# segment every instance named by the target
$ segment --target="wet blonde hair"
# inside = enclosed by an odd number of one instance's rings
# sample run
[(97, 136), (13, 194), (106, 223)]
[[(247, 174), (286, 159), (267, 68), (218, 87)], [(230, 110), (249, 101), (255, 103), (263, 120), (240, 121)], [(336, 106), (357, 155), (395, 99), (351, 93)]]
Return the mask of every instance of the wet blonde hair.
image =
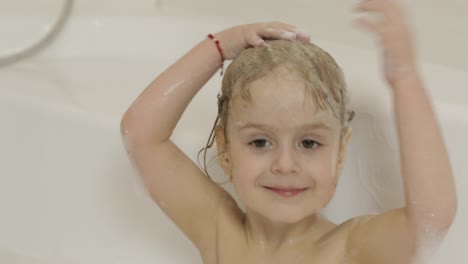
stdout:
[(226, 131), (228, 116), (229, 103), (233, 96), (233, 92), (236, 88), (242, 99), (251, 103), (249, 84), (270, 74), (274, 70), (280, 66), (285, 67), (296, 74), (304, 80), (307, 93), (311, 96), (315, 105), (321, 110), (331, 110), (341, 123), (340, 143), (349, 127), (349, 122), (354, 118), (354, 111), (349, 108), (349, 95), (346, 86), (343, 72), (334, 59), (324, 50), (312, 43), (296, 40), (267, 40), (265, 46), (249, 48), (245, 50), (236, 58), (232, 62), (226, 70), (222, 83), (222, 88), (218, 95), (218, 114), (205, 147), (200, 150), (199, 154), (204, 151), (204, 170), (207, 175), (206, 151), (213, 146), (216, 135), (215, 131), (222, 128), (227, 143), (227, 136)]

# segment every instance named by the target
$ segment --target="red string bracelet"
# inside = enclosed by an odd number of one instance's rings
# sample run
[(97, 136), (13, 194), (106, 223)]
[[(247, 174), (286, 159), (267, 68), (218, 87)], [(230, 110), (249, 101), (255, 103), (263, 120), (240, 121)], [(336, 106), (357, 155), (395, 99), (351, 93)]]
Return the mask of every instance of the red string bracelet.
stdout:
[(222, 50), (220, 46), (219, 40), (215, 39), (214, 35), (212, 34), (208, 34), (208, 37), (215, 42), (217, 48), (221, 56), (221, 76), (223, 75), (224, 69), (224, 60), (225, 60)]

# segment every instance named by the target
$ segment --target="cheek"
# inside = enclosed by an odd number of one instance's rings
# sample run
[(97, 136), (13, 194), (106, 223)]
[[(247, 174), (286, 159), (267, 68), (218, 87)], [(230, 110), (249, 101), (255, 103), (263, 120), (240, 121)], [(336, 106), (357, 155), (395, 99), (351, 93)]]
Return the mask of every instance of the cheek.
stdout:
[(238, 153), (237, 154), (233, 152), (232, 155), (232, 168), (231, 172), (232, 177), (231, 181), (238, 195), (243, 199), (247, 199), (256, 193), (257, 183), (258, 185), (259, 180), (263, 175), (267, 174), (268, 166), (267, 162), (246, 152)]
[(337, 154), (333, 147), (328, 148), (323, 150), (320, 154), (321, 155), (317, 155), (315, 159), (310, 159), (303, 163), (305, 168), (308, 170), (307, 174), (314, 178), (313, 179), (317, 187), (322, 194), (326, 196), (330, 194), (333, 194), (336, 188), (338, 179), (337, 174)]
[(253, 181), (265, 170), (265, 165), (259, 160), (244, 153), (245, 154), (239, 155), (232, 155), (232, 175), (234, 179), (236, 177), (243, 181)]
[(238, 138), (234, 138), (231, 142), (232, 144), (230, 150), (230, 155), (232, 162), (232, 168), (233, 176), (237, 175), (241, 175), (249, 178), (263, 170), (265, 165), (261, 158), (260, 158), (249, 150), (247, 146), (244, 145), (247, 144)]
[(327, 147), (322, 154), (320, 160), (321, 165), (320, 167), (323, 171), (322, 170), (322, 175), (327, 175), (328, 177), (333, 176), (333, 178), (336, 178), (337, 167), (338, 163), (338, 148), (339, 147), (334, 144), (333, 145), (327, 146)]
[(336, 189), (336, 185), (332, 184), (329, 185), (325, 186), (322, 186), (322, 189), (320, 190), (321, 194), (319, 198), (318, 199), (317, 198), (320, 209), (322, 209), (326, 207), (329, 203), (333, 197), (335, 193)]

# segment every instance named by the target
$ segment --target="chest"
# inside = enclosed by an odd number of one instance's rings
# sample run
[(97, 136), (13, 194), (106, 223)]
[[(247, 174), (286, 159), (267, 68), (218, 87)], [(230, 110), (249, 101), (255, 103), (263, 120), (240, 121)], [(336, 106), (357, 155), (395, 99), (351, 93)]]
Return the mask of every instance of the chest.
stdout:
[(261, 245), (252, 245), (247, 242), (244, 230), (232, 230), (227, 228), (219, 232), (216, 256), (215, 261), (205, 261), (205, 264), (236, 264), (240, 263), (247, 264), (282, 264), (286, 263), (291, 264), (353, 264), (350, 260), (346, 258), (346, 238), (338, 232), (332, 234), (324, 238), (319, 244), (311, 242), (306, 242), (299, 245), (279, 250), (273, 253), (263, 249)]
[(257, 250), (247, 249), (229, 248), (219, 249), (217, 258), (218, 258), (217, 264), (236, 264), (240, 263), (251, 264), (285, 264), (283, 263), (295, 264), (351, 264), (346, 258), (343, 249), (337, 245), (336, 246), (332, 246), (319, 250), (312, 250), (307, 252), (294, 250), (287, 252), (276, 252), (272, 254), (265, 253)]

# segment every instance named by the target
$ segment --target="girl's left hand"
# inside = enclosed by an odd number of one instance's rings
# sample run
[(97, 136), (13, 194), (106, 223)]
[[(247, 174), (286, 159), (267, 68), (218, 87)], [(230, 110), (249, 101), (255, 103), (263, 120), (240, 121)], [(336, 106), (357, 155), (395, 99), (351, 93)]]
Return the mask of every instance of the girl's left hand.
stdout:
[(377, 34), (382, 48), (385, 78), (393, 88), (398, 82), (414, 76), (417, 72), (415, 53), (413, 46), (410, 28), (405, 19), (405, 16), (398, 0), (362, 0), (353, 8), (355, 12), (374, 13), (378, 15), (378, 20), (373, 20), (368, 17), (363, 17), (359, 18), (354, 21), (356, 25)]

